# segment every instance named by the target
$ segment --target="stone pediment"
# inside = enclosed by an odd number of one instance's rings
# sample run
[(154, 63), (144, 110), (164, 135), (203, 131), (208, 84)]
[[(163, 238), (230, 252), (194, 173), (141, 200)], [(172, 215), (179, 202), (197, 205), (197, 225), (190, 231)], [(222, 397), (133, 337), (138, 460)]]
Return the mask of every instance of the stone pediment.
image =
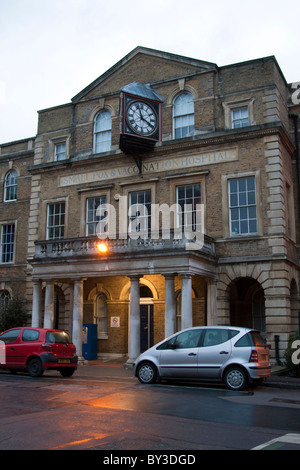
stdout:
[(186, 57), (161, 51), (151, 49), (138, 46), (132, 51), (108, 70), (89, 85), (74, 97), (72, 98), (72, 102), (74, 103), (98, 97), (105, 94), (118, 93), (120, 89), (129, 84), (134, 82), (145, 83), (153, 83), (158, 81), (175, 79), (184, 75), (216, 70), (217, 66), (216, 64)]

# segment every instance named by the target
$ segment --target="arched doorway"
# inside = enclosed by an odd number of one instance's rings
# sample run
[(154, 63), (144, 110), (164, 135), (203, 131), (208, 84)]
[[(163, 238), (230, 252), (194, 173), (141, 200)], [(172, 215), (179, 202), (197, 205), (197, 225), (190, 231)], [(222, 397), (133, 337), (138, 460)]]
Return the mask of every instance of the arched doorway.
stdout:
[(258, 329), (264, 337), (266, 334), (265, 309), (265, 298), (263, 289), (258, 281), (249, 277), (244, 277), (233, 281), (229, 287), (230, 313), (230, 321), (231, 325)]

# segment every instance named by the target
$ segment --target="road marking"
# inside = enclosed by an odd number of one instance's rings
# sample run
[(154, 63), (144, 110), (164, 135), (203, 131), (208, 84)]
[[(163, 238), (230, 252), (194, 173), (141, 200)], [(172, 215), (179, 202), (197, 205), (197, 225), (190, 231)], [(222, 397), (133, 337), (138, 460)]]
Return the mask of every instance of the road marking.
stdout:
[(86, 443), (87, 442), (95, 440), (100, 440), (104, 438), (113, 435), (110, 433), (108, 434), (102, 434), (93, 436), (93, 437), (78, 441), (73, 441), (57, 446), (47, 449), (50, 450), (54, 450), (61, 449), (67, 447), (74, 446)]
[(277, 449), (281, 447), (285, 444), (296, 444), (300, 446), (300, 434), (297, 434), (289, 433), (287, 434), (282, 436), (278, 438), (273, 439), (265, 443), (255, 447), (250, 450), (273, 450)]

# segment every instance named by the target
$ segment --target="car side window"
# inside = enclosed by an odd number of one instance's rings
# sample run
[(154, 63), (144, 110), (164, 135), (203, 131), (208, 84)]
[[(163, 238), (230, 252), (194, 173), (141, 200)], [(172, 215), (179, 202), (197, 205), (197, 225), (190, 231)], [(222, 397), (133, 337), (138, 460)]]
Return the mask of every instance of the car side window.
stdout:
[(37, 330), (24, 329), (22, 336), (22, 340), (26, 342), (27, 341), (35, 341), (39, 339), (39, 335), (40, 335), (39, 331)]
[(177, 335), (176, 337), (169, 341), (168, 346), (170, 348), (182, 349), (198, 347), (201, 334), (202, 330), (198, 329), (194, 330), (185, 331)]
[(248, 347), (253, 345), (251, 337), (252, 336), (248, 333), (247, 333), (234, 344), (234, 347)]
[(5, 343), (12, 343), (16, 341), (18, 337), (21, 330), (22, 329), (15, 329), (6, 332), (1, 335), (0, 336), (0, 340), (4, 342)]
[(221, 344), (229, 340), (231, 336), (230, 335), (229, 330), (225, 329), (218, 329), (210, 328), (205, 330), (203, 342), (203, 347), (215, 346), (216, 345)]

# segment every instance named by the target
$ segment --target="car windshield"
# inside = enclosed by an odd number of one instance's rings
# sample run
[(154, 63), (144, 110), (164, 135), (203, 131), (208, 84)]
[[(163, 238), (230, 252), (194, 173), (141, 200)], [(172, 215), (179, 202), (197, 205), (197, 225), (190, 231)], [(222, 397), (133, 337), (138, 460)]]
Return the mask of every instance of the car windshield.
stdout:
[(56, 343), (71, 344), (72, 342), (68, 333), (64, 331), (50, 331), (46, 333), (46, 342), (49, 343)]

